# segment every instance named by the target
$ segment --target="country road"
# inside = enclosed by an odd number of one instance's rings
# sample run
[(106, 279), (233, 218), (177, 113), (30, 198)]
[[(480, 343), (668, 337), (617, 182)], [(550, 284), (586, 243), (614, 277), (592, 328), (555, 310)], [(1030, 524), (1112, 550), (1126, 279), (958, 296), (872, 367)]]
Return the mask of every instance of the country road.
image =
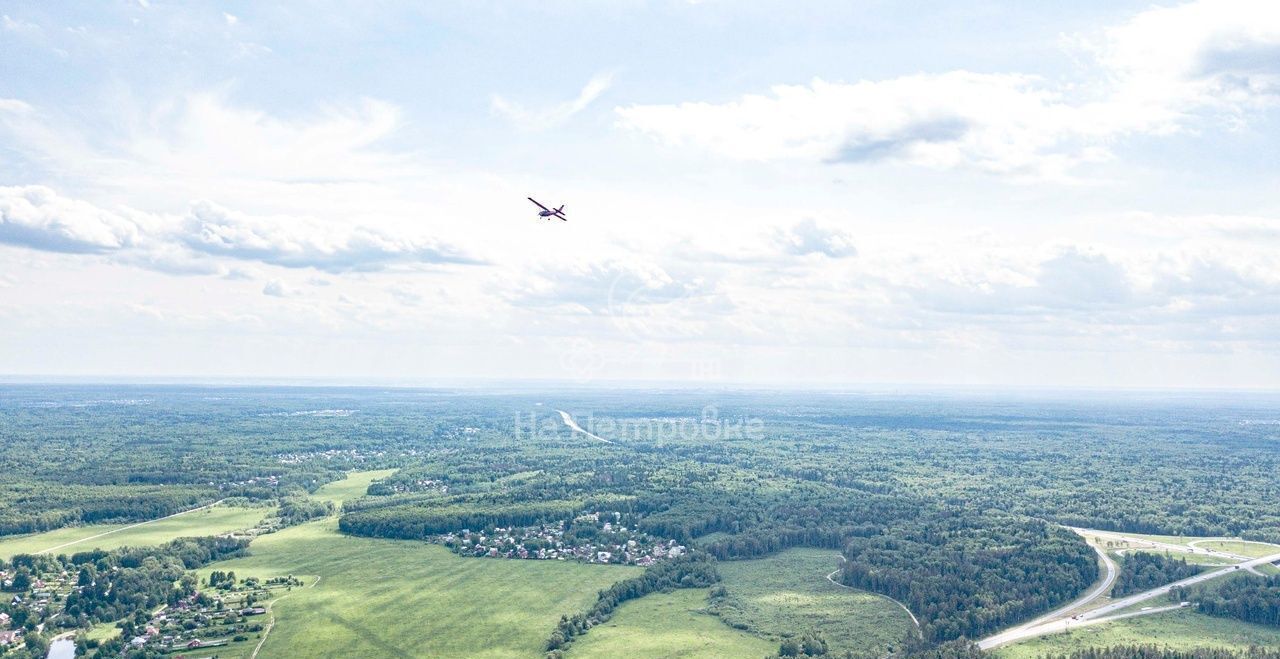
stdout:
[(560, 414), (564, 423), (572, 430), (583, 434), (588, 437), (607, 444), (613, 444), (616, 443), (587, 431), (579, 426), (568, 412), (561, 410), (554, 410)]
[[(888, 599), (896, 604), (904, 610), (911, 619), (918, 632), (920, 629), (920, 625), (919, 621), (913, 612), (902, 602), (894, 598), (878, 593), (872, 593), (878, 596)], [(847, 589), (856, 590), (850, 586), (835, 581), (834, 577), (840, 570), (836, 570), (827, 575), (826, 579), (836, 586)], [(841, 561), (846, 560), (841, 555)]]

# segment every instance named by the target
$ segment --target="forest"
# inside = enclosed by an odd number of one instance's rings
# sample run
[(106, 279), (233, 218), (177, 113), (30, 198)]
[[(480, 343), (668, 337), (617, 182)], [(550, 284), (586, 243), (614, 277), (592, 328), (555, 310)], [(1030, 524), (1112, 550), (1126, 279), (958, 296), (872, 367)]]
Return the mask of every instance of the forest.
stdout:
[[(1073, 598), (1099, 577), (1093, 550), (1060, 523), (1139, 533), (1226, 535), (1277, 540), (1280, 461), (1269, 426), (1242, 422), (1269, 414), (1271, 402), (1234, 398), (1160, 402), (1090, 398), (1007, 401), (982, 395), (922, 398), (737, 391), (520, 391), (482, 394), (466, 390), (8, 385), (0, 401), (0, 536), (90, 522), (150, 519), (222, 499), (274, 505), (286, 526), (330, 515), (335, 507), (306, 495), (353, 469), (396, 469), (342, 506), (338, 526), (343, 534), (440, 542), (459, 532), (560, 525), (569, 543), (586, 542), (597, 527), (574, 522), (588, 515), (668, 547), (689, 549), (680, 560), (663, 560), (606, 594), (589, 611), (569, 612), (548, 643), (555, 652), (628, 598), (680, 583), (714, 584), (715, 562), (761, 558), (791, 547), (822, 548), (842, 555), (837, 581), (898, 599), (919, 618), (928, 648), (960, 650), (968, 640), (1034, 616)], [(1128, 593), (1197, 569), (1157, 555), (1135, 554), (1126, 559), (1117, 588)], [(1227, 593), (1204, 610), (1271, 610), (1239, 602), (1277, 601), (1274, 591)], [(588, 431), (614, 431), (609, 445), (570, 431), (542, 401), (573, 412)], [(97, 620), (119, 612), (87, 597), (76, 603), (75, 615)], [(171, 547), (156, 574), (200, 563)], [(76, 565), (108, 560), (135, 571), (124, 556), (83, 558)], [(720, 432), (731, 418), (759, 436)], [(547, 547), (536, 538), (525, 550)]]
[(1212, 615), (1272, 626), (1280, 626), (1280, 575), (1263, 578), (1244, 576), (1224, 580), (1221, 584), (1200, 586), (1187, 589), (1176, 589), (1172, 596), (1194, 602), (1199, 611)]
[(1123, 556), (1120, 571), (1112, 591), (1113, 596), (1118, 597), (1147, 590), (1193, 576), (1201, 571), (1200, 567), (1188, 563), (1182, 558), (1175, 559), (1165, 555), (1143, 552), (1129, 552)]

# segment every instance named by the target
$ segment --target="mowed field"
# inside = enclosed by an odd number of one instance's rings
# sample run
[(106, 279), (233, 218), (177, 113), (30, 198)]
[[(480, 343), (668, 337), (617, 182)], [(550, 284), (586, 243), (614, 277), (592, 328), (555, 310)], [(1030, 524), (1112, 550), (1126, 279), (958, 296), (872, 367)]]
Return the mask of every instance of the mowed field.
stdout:
[[(337, 532), (337, 518), (329, 518), (259, 537), (250, 546), (250, 556), (214, 564), (200, 571), (202, 579), (213, 569), (234, 571), (238, 577), (292, 575), (301, 577), (309, 586), (295, 589), (271, 605), (276, 623), (262, 647), (259, 657), (543, 657), (543, 644), (562, 614), (582, 611), (595, 601), (596, 593), (617, 581), (639, 574), (640, 568), (581, 564), (573, 562), (462, 558), (437, 545), (424, 542), (349, 537)], [(389, 472), (364, 472), (323, 488), (316, 496), (337, 502), (364, 494), (368, 482)], [(220, 657), (235, 656), (237, 648), (221, 648)]]
[(345, 479), (326, 484), (317, 490), (311, 497), (323, 501), (329, 501), (336, 504), (365, 495), (369, 486), (372, 481), (388, 477), (397, 470), (394, 469), (352, 472)]
[(1187, 608), (1174, 611), (1095, 625), (1062, 634), (1040, 637), (994, 650), (995, 656), (1005, 659), (1028, 659), (1051, 655), (1059, 655), (1090, 647), (1114, 645), (1151, 644), (1178, 649), (1202, 647), (1222, 647), (1242, 650), (1252, 646), (1280, 646), (1280, 629), (1201, 614)]
[(908, 614), (895, 603), (883, 597), (833, 584), (825, 578), (836, 566), (837, 553), (829, 550), (791, 549), (769, 558), (749, 561), (726, 561), (718, 564), (728, 596), (710, 604), (707, 589), (687, 590), (649, 596), (623, 604), (608, 623), (594, 628), (571, 646), (570, 658), (616, 657), (749, 657), (776, 654), (780, 641), (787, 635), (817, 629), (826, 639), (836, 656), (848, 651), (861, 656), (884, 656), (888, 648), (898, 646), (913, 628)]
[(1199, 542), (1195, 545), (1200, 548), (1227, 552), (1244, 556), (1259, 558), (1280, 553), (1280, 545), (1259, 542), (1228, 540), (1214, 540)]
[(608, 623), (593, 628), (584, 636), (575, 641), (567, 655), (571, 659), (610, 659), (615, 657), (689, 659), (715, 659), (727, 657), (763, 658), (777, 653), (778, 643), (729, 627), (717, 617), (706, 612), (708, 589), (683, 589), (667, 593), (656, 593), (622, 604)]
[(48, 532), (0, 539), (0, 555), (7, 559), (16, 554), (49, 551), (68, 554), (97, 548), (109, 550), (125, 546), (150, 546), (162, 544), (179, 537), (209, 536), (251, 527), (272, 512), (270, 508), (244, 508), (219, 505), (213, 507), (141, 524), (94, 525), (64, 528)]

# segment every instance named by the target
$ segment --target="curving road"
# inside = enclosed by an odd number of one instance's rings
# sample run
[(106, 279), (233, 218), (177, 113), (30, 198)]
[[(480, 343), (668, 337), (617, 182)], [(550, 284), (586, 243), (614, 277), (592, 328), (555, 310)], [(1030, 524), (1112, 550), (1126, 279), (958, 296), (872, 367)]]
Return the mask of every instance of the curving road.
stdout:
[[(871, 592), (871, 594), (888, 599), (896, 604), (906, 612), (914, 624), (919, 633), (920, 628), (920, 623), (915, 615), (905, 604), (898, 600), (889, 596), (880, 593), (876, 593), (869, 591), (859, 591), (862, 592)], [(826, 576), (827, 580), (839, 587), (852, 590), (857, 590), (850, 586), (835, 581), (834, 577), (840, 570), (836, 570)], [(841, 560), (843, 563), (846, 559), (841, 555)]]
[(1053, 624), (1054, 619), (1066, 616), (1072, 611), (1083, 607), (1102, 596), (1109, 591), (1118, 576), (1118, 565), (1100, 548), (1090, 544), (1104, 565), (1106, 573), (1102, 581), (1082, 596), (1066, 605), (1023, 624), (983, 639), (978, 644), (981, 649), (988, 649), (1033, 636), (1052, 632), (1029, 633)]
[(978, 644), (981, 649), (990, 649), (1014, 642), (1039, 636), (1062, 632), (1079, 627), (1138, 616), (1154, 614), (1181, 608), (1183, 604), (1155, 607), (1138, 611), (1120, 613), (1120, 611), (1159, 597), (1166, 595), (1174, 589), (1201, 583), (1243, 570), (1250, 570), (1264, 564), (1280, 561), (1280, 553), (1249, 560), (1236, 565), (1209, 571), (1153, 589), (1118, 599), (1106, 605), (1068, 618), (1038, 623), (1032, 622), (981, 640)]

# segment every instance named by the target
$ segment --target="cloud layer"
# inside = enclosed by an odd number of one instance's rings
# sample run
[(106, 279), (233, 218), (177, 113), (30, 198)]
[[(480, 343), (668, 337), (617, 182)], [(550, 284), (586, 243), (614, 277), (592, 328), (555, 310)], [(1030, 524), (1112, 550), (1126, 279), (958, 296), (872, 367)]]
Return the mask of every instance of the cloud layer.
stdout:
[(969, 168), (996, 174), (1041, 178), (1064, 178), (1080, 163), (1107, 159), (1114, 139), (1141, 133), (1165, 134), (1186, 129), (1205, 112), (1242, 122), (1251, 111), (1276, 104), (1280, 91), (1280, 6), (1264, 0), (1234, 0), (1224, 3), (1205, 0), (1173, 8), (1149, 10), (1091, 40), (1079, 39), (1096, 57), (1097, 72), (1087, 86), (1059, 84), (1021, 73), (996, 74), (959, 71), (844, 83), (816, 79), (807, 85), (777, 85), (766, 95), (751, 94), (727, 103), (688, 102), (668, 105), (633, 105), (616, 108), (620, 126), (674, 146), (693, 146), (721, 156), (745, 160), (804, 160), (839, 163), (898, 162), (938, 169)]
[(105, 254), (127, 263), (171, 271), (176, 261), (184, 260), (194, 265), (205, 259), (215, 258), (227, 262), (248, 262), (292, 268), (310, 268), (331, 272), (376, 271), (400, 266), (407, 267), (449, 264), (475, 264), (481, 261), (454, 246), (426, 238), (397, 235), (369, 227), (320, 222), (314, 219), (282, 216), (260, 217), (232, 211), (207, 201), (195, 201), (183, 216), (162, 216), (129, 209), (106, 210), (80, 200), (69, 199), (44, 186), (0, 187), (0, 242), (51, 252)]

